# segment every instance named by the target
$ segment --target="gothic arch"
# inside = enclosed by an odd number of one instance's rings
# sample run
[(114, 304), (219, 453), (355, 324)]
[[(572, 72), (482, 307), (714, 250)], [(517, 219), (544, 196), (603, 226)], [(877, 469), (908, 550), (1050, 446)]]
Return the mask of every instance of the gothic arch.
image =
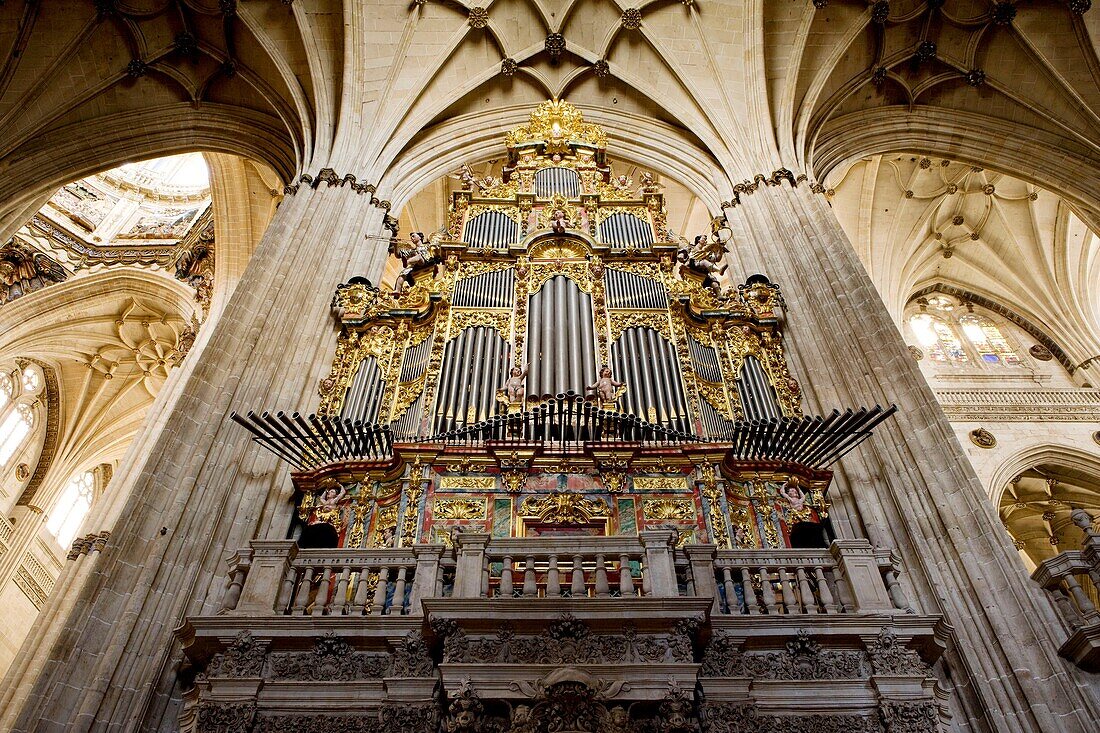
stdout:
[(1056, 464), (1082, 471), (1100, 475), (1100, 455), (1088, 452), (1075, 447), (1039, 444), (1021, 450), (1003, 461), (993, 472), (987, 489), (994, 506), (1000, 503), (1006, 486), (1023, 471), (1040, 464)]
[[(382, 179), (379, 196), (383, 197), (387, 191), (393, 205), (396, 212), (421, 189), (458, 168), (464, 162), (481, 162), (490, 158), (506, 132), (527, 120), (530, 114), (530, 106), (502, 110), (485, 110), (457, 117), (424, 130), (393, 162)], [(728, 197), (729, 183), (718, 162), (687, 135), (666, 124), (639, 115), (581, 107), (587, 121), (603, 125), (608, 132), (618, 159), (646, 161), (656, 172), (682, 183), (703, 200), (710, 211), (718, 211), (723, 196)]]

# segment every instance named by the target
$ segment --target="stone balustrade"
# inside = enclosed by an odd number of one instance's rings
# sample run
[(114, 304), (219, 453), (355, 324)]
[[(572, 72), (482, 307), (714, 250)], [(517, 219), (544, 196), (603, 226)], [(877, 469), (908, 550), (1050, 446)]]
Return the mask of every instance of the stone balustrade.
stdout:
[(452, 547), (419, 544), (410, 548), (304, 549), (292, 541), (255, 541), (229, 558), (229, 580), (218, 615), (192, 616), (177, 630), (193, 679), (179, 723), (185, 733), (232, 730), (253, 731), (330, 730), (341, 724), (378, 731), (450, 730), (458, 716), (475, 713), (500, 729), (521, 706), (541, 705), (564, 690), (606, 707), (605, 714), (631, 715), (652, 725), (670, 710), (751, 726), (763, 721), (774, 731), (825, 719), (838, 730), (880, 732), (879, 719), (919, 720), (913, 731), (932, 733), (943, 725), (949, 709), (932, 671), (949, 633), (938, 617), (912, 613), (902, 595), (897, 557), (862, 540), (836, 540), (826, 549), (719, 550), (714, 544), (677, 545), (672, 531), (645, 531), (636, 536), (494, 538), (484, 533), (457, 533)]
[(909, 610), (898, 580), (897, 560), (890, 552), (873, 548), (864, 540), (835, 540), (828, 549), (719, 550), (713, 545), (673, 546), (675, 535), (669, 531), (645, 531), (638, 536), (563, 538), (491, 538), (486, 534), (464, 533), (456, 535), (453, 553), (442, 545), (422, 545), (398, 549), (300, 549), (293, 541), (256, 541), (230, 558), (229, 580), (221, 609), (230, 615), (331, 616), (393, 616), (422, 614), (421, 601), (428, 598), (511, 599), (615, 599), (692, 597), (713, 598), (712, 613), (732, 615), (802, 615), (905, 611)]
[(1036, 568), (1031, 577), (1050, 594), (1072, 633), (1059, 649), (1059, 653), (1085, 670), (1095, 672), (1100, 671), (1100, 612), (1093, 600), (1100, 594), (1100, 532), (1093, 529), (1090, 514), (1077, 508), (1072, 515), (1074, 523), (1081, 528), (1084, 536), (1081, 550), (1065, 551), (1045, 561)]

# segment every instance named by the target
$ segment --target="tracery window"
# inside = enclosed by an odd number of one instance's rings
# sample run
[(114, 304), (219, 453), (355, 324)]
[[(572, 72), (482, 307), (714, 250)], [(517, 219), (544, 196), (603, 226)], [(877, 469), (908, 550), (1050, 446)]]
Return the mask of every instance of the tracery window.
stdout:
[(909, 315), (908, 324), (922, 351), (934, 362), (962, 366), (979, 365), (994, 366), (1023, 366), (1024, 362), (999, 325), (989, 317), (975, 312), (971, 303), (961, 306), (951, 297), (939, 294), (918, 298), (919, 312)]
[(71, 544), (92, 504), (95, 481), (95, 473), (89, 470), (77, 474), (72, 477), (55, 504), (46, 525), (48, 530), (63, 548)]
[(977, 352), (983, 362), (991, 364), (1020, 365), (1021, 361), (1015, 351), (1009, 344), (998, 326), (985, 316), (969, 313), (959, 318), (959, 322), (966, 337)]
[(961, 341), (951, 326), (942, 319), (925, 313), (914, 314), (910, 319), (910, 325), (921, 347), (925, 349), (930, 359), (938, 362), (963, 364), (970, 361)]
[(37, 394), (41, 391), (43, 384), (42, 373), (32, 365), (22, 369), (0, 372), (0, 467), (6, 465), (16, 454), (33, 430), (36, 420), (34, 407), (37, 403)]

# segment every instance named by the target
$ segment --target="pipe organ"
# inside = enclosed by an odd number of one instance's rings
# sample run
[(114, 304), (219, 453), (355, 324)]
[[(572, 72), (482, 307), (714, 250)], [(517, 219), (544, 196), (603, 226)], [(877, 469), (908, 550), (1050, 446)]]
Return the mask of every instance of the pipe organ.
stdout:
[(450, 544), (456, 530), (500, 537), (638, 534), (641, 530), (668, 530), (679, 544), (706, 541), (731, 549), (823, 546), (828, 538), (827, 465), (865, 438), (892, 411), (879, 408), (804, 417), (800, 389), (784, 358), (780, 289), (759, 274), (738, 285), (725, 276), (722, 222), (692, 242), (668, 230), (661, 186), (647, 173), (637, 187), (623, 175), (613, 176), (603, 131), (563, 101), (544, 103), (506, 138), (507, 158), (502, 177), (478, 180), (465, 168), (462, 189), (453, 192), (447, 221), (428, 240), (394, 245), (404, 264), (397, 282), (380, 288), (360, 277), (338, 287), (332, 305), (342, 327), (331, 372), (321, 380), (317, 415), (255, 414), (235, 417), (265, 445), (293, 464), (299, 505), (294, 533), (301, 543), (361, 547)]

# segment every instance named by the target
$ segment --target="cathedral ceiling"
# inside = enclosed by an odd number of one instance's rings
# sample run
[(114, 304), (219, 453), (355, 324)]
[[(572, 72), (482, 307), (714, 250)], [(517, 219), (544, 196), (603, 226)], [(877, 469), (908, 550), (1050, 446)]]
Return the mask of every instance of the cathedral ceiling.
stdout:
[(1051, 192), (1006, 175), (952, 161), (913, 154), (897, 154), (863, 159), (827, 179), (832, 206), (897, 322), (916, 291), (942, 284), (979, 295), (1007, 307), (1040, 328), (1068, 353), (1075, 365), (1100, 352), (1100, 298), (1094, 285), (1100, 277), (1100, 240), (1075, 214), (1072, 206)]
[[(640, 137), (643, 119), (661, 122), (666, 144), (704, 151), (727, 180), (709, 182), (726, 194), (734, 182), (784, 166), (815, 176), (850, 158), (873, 152), (964, 146), (956, 158), (1022, 174), (1048, 186), (1087, 189), (1092, 171), (1070, 176), (1074, 163), (1096, 157), (1099, 92), (1093, 21), (1086, 1), (1030, 0), (1015, 3), (980, 0), (802, 0), (781, 3), (708, 0), (630, 3), (611, 0), (506, 0), (457, 2), (390, 0), (342, 5), (331, 0), (221, 0), (90, 0), (85, 4), (5, 3), (0, 10), (0, 158), (28, 162), (49, 145), (58, 166), (68, 166), (66, 181), (126, 160), (140, 146), (145, 156), (199, 148), (230, 150), (266, 160), (285, 180), (326, 165), (376, 183), (422, 131), (457, 116), (492, 113), (504, 128), (517, 122), (533, 104), (549, 97), (566, 97), (621, 140)], [(1059, 150), (1058, 165), (1042, 166), (1040, 160)], [(85, 152), (88, 138), (97, 142), (95, 156)]]
[(31, 358), (49, 366), (58, 378), (58, 431), (48, 468), (40, 484), (43, 495), (34, 497), (34, 504), (45, 507), (73, 473), (96, 464), (119, 460), (137, 431), (177, 357), (175, 350), (192, 313), (191, 296), (184, 284), (135, 272), (113, 271), (57, 285), (50, 292), (48, 301), (27, 297), (8, 305), (0, 327), (0, 353), (6, 357)]

